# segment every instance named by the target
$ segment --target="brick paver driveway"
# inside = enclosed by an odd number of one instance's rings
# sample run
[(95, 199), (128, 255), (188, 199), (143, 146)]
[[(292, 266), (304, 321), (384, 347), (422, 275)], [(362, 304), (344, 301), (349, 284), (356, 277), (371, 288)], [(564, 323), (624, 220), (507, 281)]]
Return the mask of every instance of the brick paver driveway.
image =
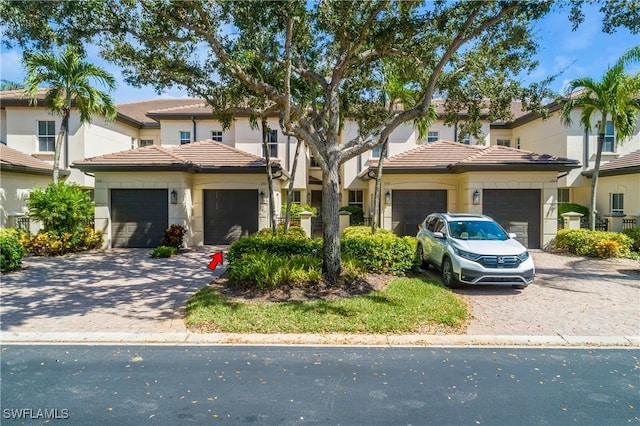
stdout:
[[(532, 253), (536, 267), (535, 283), (523, 290), (497, 286), (465, 287), (455, 291), (466, 297), (472, 309), (472, 320), (467, 331), (470, 335), (517, 335), (640, 336), (640, 262), (627, 259), (595, 259), (562, 254), (554, 254), (534, 249)], [(430, 270), (429, 274), (437, 274)]]

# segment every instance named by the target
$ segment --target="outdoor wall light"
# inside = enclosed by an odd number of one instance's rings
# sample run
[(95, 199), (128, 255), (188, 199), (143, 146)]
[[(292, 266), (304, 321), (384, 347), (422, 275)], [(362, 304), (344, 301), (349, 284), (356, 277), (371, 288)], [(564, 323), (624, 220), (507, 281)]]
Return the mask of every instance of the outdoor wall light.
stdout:
[(473, 204), (475, 205), (479, 205), (480, 203), (480, 194), (479, 190), (474, 190), (473, 195)]
[(385, 204), (391, 204), (391, 191), (389, 190), (387, 190), (385, 194)]
[(174, 189), (173, 189), (170, 194), (170, 203), (173, 204), (177, 204), (178, 202), (178, 195), (176, 190)]
[(260, 189), (259, 194), (260, 203), (264, 203), (265, 199), (265, 193), (262, 189), (261, 191)]

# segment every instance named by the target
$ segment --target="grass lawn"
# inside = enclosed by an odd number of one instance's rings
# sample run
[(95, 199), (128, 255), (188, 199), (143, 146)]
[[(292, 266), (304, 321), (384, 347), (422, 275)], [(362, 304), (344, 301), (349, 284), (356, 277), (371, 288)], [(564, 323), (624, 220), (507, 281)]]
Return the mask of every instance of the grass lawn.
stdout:
[(212, 287), (205, 287), (193, 296), (187, 304), (186, 324), (190, 330), (200, 332), (263, 333), (417, 333), (423, 326), (443, 325), (454, 328), (463, 326), (468, 318), (466, 303), (457, 295), (437, 284), (422, 278), (398, 278), (391, 282), (384, 290), (374, 292), (369, 295), (330, 301), (321, 300), (301, 302), (263, 303), (247, 303), (231, 300), (221, 295)]

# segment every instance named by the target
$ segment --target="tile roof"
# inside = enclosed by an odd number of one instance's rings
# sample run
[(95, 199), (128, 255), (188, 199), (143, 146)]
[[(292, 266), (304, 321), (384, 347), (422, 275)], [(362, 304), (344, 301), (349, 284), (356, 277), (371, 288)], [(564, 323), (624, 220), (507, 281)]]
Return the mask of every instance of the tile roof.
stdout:
[[(135, 170), (139, 171), (150, 170), (184, 170), (193, 172), (216, 171), (238, 172), (256, 170), (263, 170), (266, 164), (265, 159), (261, 157), (212, 140), (206, 140), (193, 143), (168, 147), (155, 145), (103, 155), (74, 162), (74, 166), (84, 171), (101, 170)], [(279, 167), (278, 162), (271, 162), (275, 167)]]
[(150, 112), (171, 110), (177, 108), (184, 108), (198, 104), (204, 105), (204, 101), (199, 99), (189, 98), (160, 98), (156, 99), (118, 104), (117, 109), (119, 113), (132, 119), (140, 123), (148, 125), (151, 124), (157, 124), (156, 120), (146, 115)]
[(53, 168), (52, 164), (40, 160), (17, 150), (9, 147), (2, 143), (0, 143), (0, 165), (3, 170), (35, 174), (51, 174)]
[[(625, 155), (601, 165), (599, 175), (602, 176), (609, 176), (616, 175), (640, 173), (640, 149)], [(583, 175), (591, 177), (593, 174), (593, 170), (583, 171)]]
[(445, 172), (452, 173), (474, 170), (505, 170), (509, 169), (528, 170), (546, 169), (551, 170), (565, 170), (579, 166), (578, 161), (566, 158), (526, 151), (494, 145), (486, 148), (466, 145), (455, 142), (441, 140), (436, 142), (424, 144), (410, 150), (391, 157), (385, 161), (383, 167), (384, 171), (408, 172), (415, 171)]

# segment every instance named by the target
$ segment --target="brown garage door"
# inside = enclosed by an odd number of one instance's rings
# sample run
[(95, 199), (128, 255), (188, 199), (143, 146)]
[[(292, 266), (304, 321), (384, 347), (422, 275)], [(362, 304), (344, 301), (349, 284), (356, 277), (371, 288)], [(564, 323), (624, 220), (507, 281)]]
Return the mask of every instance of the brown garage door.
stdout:
[(394, 190), (392, 193), (392, 224), (394, 232), (399, 236), (416, 235), (417, 231), (417, 225), (423, 221), (428, 214), (435, 212), (446, 212), (447, 208), (447, 190)]
[(112, 247), (155, 247), (159, 245), (168, 225), (168, 197), (166, 189), (111, 189), (112, 243)]
[(483, 190), (483, 213), (491, 217), (499, 223), (506, 231), (517, 235), (516, 239), (522, 243), (525, 247), (532, 248), (540, 248), (541, 234), (541, 197), (540, 190)]
[(213, 245), (218, 244), (228, 244), (237, 240), (242, 236), (251, 234), (257, 231), (258, 227), (258, 190), (204, 190), (204, 243)]

